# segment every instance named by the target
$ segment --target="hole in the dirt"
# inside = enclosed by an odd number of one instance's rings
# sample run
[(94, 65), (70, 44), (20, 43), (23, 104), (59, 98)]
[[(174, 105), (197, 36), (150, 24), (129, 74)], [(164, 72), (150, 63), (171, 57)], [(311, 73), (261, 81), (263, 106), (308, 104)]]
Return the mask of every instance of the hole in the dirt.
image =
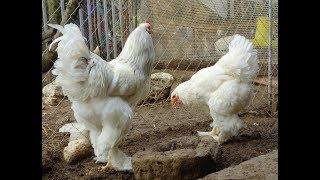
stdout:
[(253, 131), (252, 133), (248, 134), (241, 134), (236, 138), (242, 141), (247, 140), (252, 140), (261, 138), (261, 135), (259, 131)]
[(250, 141), (255, 140), (261, 139), (261, 133), (258, 131), (254, 131), (250, 133), (240, 133), (238, 136), (234, 137), (227, 142), (225, 143), (229, 144), (230, 143), (241, 142), (241, 143)]
[(192, 179), (200, 177), (212, 172), (219, 166), (215, 164), (217, 163), (218, 155), (222, 154), (217, 152), (220, 150), (218, 144), (209, 137), (188, 136), (185, 136), (161, 143), (152, 149), (145, 151), (140, 151), (133, 155), (133, 163), (134, 175), (136, 179), (154, 179), (158, 178), (175, 179)]
[[(223, 153), (220, 146), (209, 136), (201, 137), (194, 135), (189, 136), (185, 136), (157, 144), (154, 148), (135, 154), (134, 163), (134, 176), (139, 179), (139, 178), (150, 177), (154, 178), (161, 177), (176, 179), (189, 179), (200, 178), (228, 167), (233, 164), (232, 163), (226, 166), (222, 157)], [(244, 142), (248, 142), (261, 139), (261, 132), (257, 131), (242, 131), (239, 135), (228, 142), (225, 146), (229, 146), (235, 143)], [(244, 156), (242, 160), (247, 160)], [(236, 164), (240, 164), (237, 161)]]

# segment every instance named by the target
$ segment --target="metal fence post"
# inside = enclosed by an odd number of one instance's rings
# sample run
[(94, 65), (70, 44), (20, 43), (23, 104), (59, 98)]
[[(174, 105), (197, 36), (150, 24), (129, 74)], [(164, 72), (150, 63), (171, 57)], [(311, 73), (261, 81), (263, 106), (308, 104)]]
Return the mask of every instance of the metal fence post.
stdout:
[(81, 8), (79, 8), (79, 17), (80, 29), (81, 31), (83, 36), (85, 36), (84, 25), (83, 13), (83, 9)]
[(64, 0), (60, 0), (60, 4), (61, 16), (63, 16), (65, 9), (65, 7)]

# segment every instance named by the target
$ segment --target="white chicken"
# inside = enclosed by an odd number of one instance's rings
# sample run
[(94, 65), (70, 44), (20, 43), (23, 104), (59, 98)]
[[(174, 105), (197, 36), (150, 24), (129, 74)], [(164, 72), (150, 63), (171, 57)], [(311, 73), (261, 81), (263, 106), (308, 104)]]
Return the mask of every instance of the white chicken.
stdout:
[(252, 80), (257, 75), (259, 68), (257, 56), (257, 52), (250, 41), (244, 37), (236, 34), (229, 45), (229, 51), (213, 66), (202, 69), (193, 75), (191, 79), (178, 85), (171, 94), (171, 102), (174, 107), (185, 105), (188, 106), (197, 106), (209, 112), (214, 121), (209, 125), (213, 128), (211, 132), (198, 132), (199, 136), (210, 135), (221, 144), (227, 141), (232, 137), (237, 135), (239, 131), (244, 125), (238, 116), (238, 112), (247, 106), (252, 96)]
[(108, 163), (105, 167), (111, 167), (117, 170), (128, 170), (132, 169), (131, 158), (118, 149), (119, 142), (123, 139), (127, 132), (131, 123), (131, 118), (133, 114), (133, 110), (138, 101), (144, 98), (150, 90), (150, 77), (155, 56), (154, 48), (151, 33), (151, 25), (148, 23), (142, 23), (129, 35), (122, 51), (117, 58), (109, 62), (105, 61), (97, 55), (89, 51), (81, 32), (77, 25), (70, 23), (63, 27), (59, 25), (49, 25), (59, 30), (63, 35), (52, 42), (50, 46), (55, 43), (59, 42), (56, 50), (58, 54), (58, 60), (55, 62), (52, 74), (57, 75), (56, 80), (57, 85), (61, 86), (64, 93), (72, 103), (71, 109), (73, 109), (75, 118), (78, 123), (82, 123), (89, 132), (90, 141), (94, 150), (96, 162)]

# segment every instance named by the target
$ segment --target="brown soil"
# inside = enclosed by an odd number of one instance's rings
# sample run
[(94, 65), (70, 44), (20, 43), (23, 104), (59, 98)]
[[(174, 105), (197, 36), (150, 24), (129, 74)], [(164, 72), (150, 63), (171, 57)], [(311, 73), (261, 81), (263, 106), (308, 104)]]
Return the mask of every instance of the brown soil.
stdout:
[[(136, 111), (131, 128), (120, 148), (131, 156), (139, 151), (156, 147), (159, 144), (182, 136), (195, 135), (197, 130), (206, 131), (210, 130), (209, 124), (212, 120), (209, 114), (205, 114), (197, 109), (184, 107), (177, 109), (172, 108), (168, 100), (149, 104), (144, 104), (136, 108)], [(100, 167), (104, 164), (96, 164), (92, 156), (71, 165), (65, 163), (62, 158), (62, 150), (67, 145), (69, 134), (59, 133), (58, 130), (63, 124), (74, 121), (73, 113), (68, 100), (64, 99), (61, 103), (54, 107), (43, 105), (42, 156), (43, 154), (43, 179), (133, 179), (133, 172), (100, 171)], [(248, 127), (242, 131), (239, 136), (227, 143), (221, 145), (221, 158), (218, 163), (216, 170), (220, 170), (230, 166), (239, 164), (244, 161), (257, 156), (267, 153), (278, 148), (278, 124), (277, 113), (274, 112), (277, 102), (273, 103), (274, 105), (271, 111), (267, 109), (267, 86), (255, 86), (256, 94), (251, 104), (247, 110), (241, 113), (241, 117)], [(173, 88), (182, 81), (187, 80), (193, 72), (178, 72), (166, 71), (173, 74), (176, 79)]]

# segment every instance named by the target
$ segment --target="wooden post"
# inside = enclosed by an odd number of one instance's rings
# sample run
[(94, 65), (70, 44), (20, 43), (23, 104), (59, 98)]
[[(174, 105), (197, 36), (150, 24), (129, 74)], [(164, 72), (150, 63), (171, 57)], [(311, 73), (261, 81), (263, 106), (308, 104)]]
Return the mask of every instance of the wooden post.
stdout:
[(93, 50), (96, 46), (96, 42), (97, 44), (96, 40), (97, 38), (96, 33), (97, 29), (96, 22), (96, 6), (95, 8), (96, 4), (96, 0), (92, 0), (92, 11), (93, 19), (92, 23), (93, 25), (93, 29), (92, 27), (93, 31), (92, 33), (93, 35), (93, 46), (94, 44)]
[(87, 0), (87, 6), (88, 22), (88, 30), (89, 42), (89, 46), (90, 50), (93, 50), (94, 46), (93, 48), (93, 43), (92, 32), (93, 34), (92, 25), (92, 16), (91, 12), (92, 14), (91, 5), (91, 0)]
[[(130, 23), (129, 16), (130, 18), (129, 11), (130, 7), (128, 6), (128, 8), (123, 12), (124, 22), (124, 43), (125, 43), (127, 38), (129, 34)], [(129, 5), (129, 1), (128, 4)]]
[(114, 58), (116, 58), (118, 54), (117, 51), (117, 47), (116, 32), (115, 24), (116, 22), (115, 7), (114, 0), (111, 0), (112, 17), (112, 23), (113, 39), (113, 44)]
[(128, 0), (128, 9), (127, 7), (128, 11), (128, 14), (129, 18), (128, 16), (129, 21), (127, 22), (129, 22), (128, 26), (129, 24), (129, 32), (132, 32), (134, 28), (133, 27), (133, 0)]
[(109, 40), (109, 36), (110, 32), (108, 22), (108, 7), (107, 0), (103, 0), (104, 18), (104, 28), (105, 32), (106, 44), (106, 60), (109, 61), (110, 59), (110, 55), (111, 51), (110, 53)]
[(97, 11), (96, 9), (97, 15), (97, 21), (96, 25), (97, 23), (98, 37), (98, 45), (101, 46), (102, 39), (101, 24), (101, 20), (100, 16), (101, 12), (100, 13), (101, 5), (100, 0), (97, 0), (96, 3), (96, 7)]
[(123, 7), (122, 9), (123, 4), (122, 0), (119, 0), (119, 5), (118, 7), (119, 13), (118, 12), (119, 16), (120, 32), (121, 42), (121, 44), (122, 49), (124, 45), (123, 32), (124, 32), (123, 29)]
[(57, 0), (46, 0), (47, 4), (46, 3), (47, 9), (48, 19), (48, 23), (57, 24), (59, 24), (61, 17), (59, 12), (60, 8), (59, 1)]
[(79, 3), (82, 3), (78, 1), (81, 1), (79, 0), (69, 0), (66, 7), (64, 14), (62, 16), (60, 23), (60, 25), (64, 26), (66, 24), (73, 18), (71, 17), (76, 15), (74, 14), (77, 10), (78, 6), (79, 8)]

